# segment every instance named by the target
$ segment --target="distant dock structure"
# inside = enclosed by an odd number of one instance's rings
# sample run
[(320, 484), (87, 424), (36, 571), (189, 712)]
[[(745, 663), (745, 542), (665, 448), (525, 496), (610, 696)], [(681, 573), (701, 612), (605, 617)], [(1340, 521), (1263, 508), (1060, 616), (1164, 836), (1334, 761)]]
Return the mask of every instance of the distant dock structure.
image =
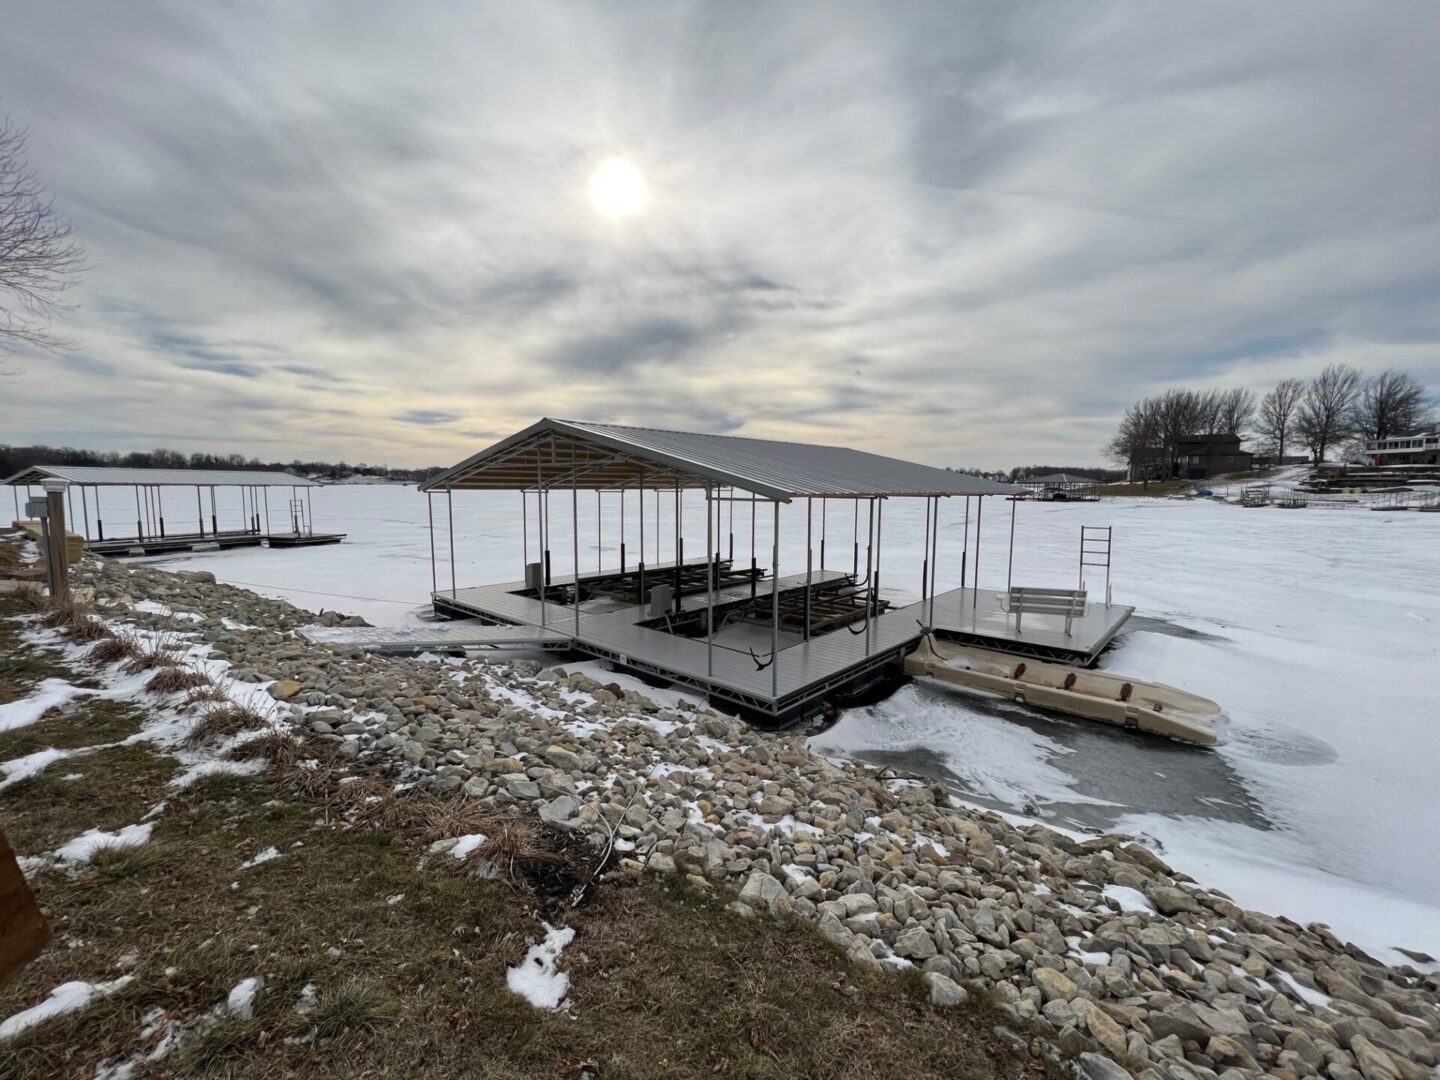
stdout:
[[(310, 490), (321, 485), (304, 477), (277, 470), (164, 468), (160, 469), (37, 465), (23, 470), (4, 481), (12, 488), (17, 522), (21, 517), (21, 488), (26, 494), (49, 479), (66, 481), (68, 530), (81, 533), (86, 551), (109, 556), (142, 556), (245, 547), (301, 547), (339, 543), (347, 534), (314, 531)], [(127, 496), (110, 497), (102, 507), (101, 492), (129, 488), (133, 490), (133, 519)], [(272, 500), (272, 489), (288, 489), (287, 495)]]
[[(1010, 503), (1010, 551), (996, 562), (1007, 570), (1004, 589), (980, 586), (980, 524), (986, 499), (1024, 494), (1025, 488), (840, 447), (545, 418), (421, 484), (430, 502), (433, 609), (451, 621), (424, 627), (307, 630), (314, 640), (346, 641), (377, 651), (523, 648), (576, 651), (613, 662), (620, 669), (686, 686), (763, 724), (783, 726), (823, 713), (900, 677), (904, 657), (929, 633), (1020, 653), (1091, 664), (1134, 610), (1109, 602), (1109, 530), (1105, 530), (1103, 558), (1083, 542), (1077, 589), (1025, 589), (1012, 583), (1015, 502)], [(514, 581), (460, 586), (455, 579), (455, 493), (516, 491), (523, 566)], [(881, 559), (886, 504), (893, 499), (919, 499), (925, 506), (924, 542), (916, 566), (920, 601), (896, 606), (882, 596)], [(959, 563), (961, 587), (935, 592), (936, 565), (941, 557)], [(1104, 599), (1088, 602), (1083, 577), (1104, 565)], [(449, 535), (449, 555), (434, 544), (437, 500)], [(948, 515), (942, 552), (940, 506), (948, 498), (964, 501)], [(704, 491), (703, 508), (685, 507), (684, 492)], [(796, 544), (795, 508), (805, 513), (803, 548)], [(586, 554), (596, 569), (581, 571), (581, 529), (587, 533)], [(551, 536), (551, 503), (561, 508), (560, 535)], [(601, 536), (604, 503), (611, 499), (611, 534)], [(788, 539), (782, 543), (781, 506), (790, 507)], [(555, 549), (569, 568), (552, 570)], [(582, 513), (579, 492), (593, 493)], [(794, 564), (781, 568), (782, 546)]]
[(1091, 502), (1100, 500), (1100, 486), (1098, 482), (1089, 478), (1066, 473), (1055, 473), (1014, 481), (1026, 490), (1026, 494), (1019, 497), (1045, 501)]

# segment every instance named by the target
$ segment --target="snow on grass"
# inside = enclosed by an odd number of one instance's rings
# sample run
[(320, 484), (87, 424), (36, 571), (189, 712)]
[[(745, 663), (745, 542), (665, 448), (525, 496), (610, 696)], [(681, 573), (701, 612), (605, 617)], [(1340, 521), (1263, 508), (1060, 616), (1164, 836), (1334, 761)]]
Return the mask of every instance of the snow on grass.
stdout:
[(308, 1014), (317, 1006), (318, 990), (317, 984), (310, 982), (303, 987), (298, 1000), (294, 1007), (295, 1012), (302, 1015)]
[(96, 852), (107, 849), (123, 849), (142, 845), (150, 839), (153, 829), (153, 822), (126, 826), (115, 832), (92, 828), (58, 848), (50, 856), (58, 862), (80, 865), (89, 863)]
[(449, 853), (455, 858), (461, 859), (466, 857), (484, 843), (487, 838), (483, 832), (461, 836)]
[(76, 751), (53, 748), (48, 748), (14, 759), (0, 763), (0, 790), (37, 775), (54, 762), (63, 760), (73, 755)]
[(1104, 895), (1116, 901), (1123, 912), (1155, 913), (1155, 909), (1143, 893), (1136, 889), (1124, 886), (1111, 884), (1105, 886), (1102, 891)]
[(507, 969), (506, 982), (510, 991), (525, 998), (534, 1007), (551, 1011), (561, 1009), (569, 987), (569, 976), (558, 970), (557, 965), (563, 950), (574, 938), (576, 932), (571, 928), (555, 928), (545, 923), (546, 935), (539, 943), (531, 947), (519, 965)]
[(49, 678), (42, 681), (28, 697), (0, 705), (0, 732), (6, 732), (30, 725), (40, 720), (44, 713), (51, 709), (62, 705), (78, 696), (96, 693), (75, 686), (63, 679)]
[(216, 760), (205, 760), (189, 767), (183, 772), (170, 780), (168, 786), (173, 789), (180, 790), (186, 789), (203, 777), (214, 775), (254, 776), (264, 771), (268, 764), (262, 759), (250, 759), (242, 761)]
[(85, 1008), (95, 999), (109, 995), (123, 988), (133, 981), (134, 975), (125, 975), (111, 981), (94, 983), (79, 981), (66, 982), (55, 988), (47, 999), (39, 1004), (15, 1014), (0, 1023), (0, 1041), (9, 1039), (44, 1022), (53, 1017)]
[(272, 846), (261, 851), (241, 864), (239, 868), (243, 870), (257, 866), (281, 857), (281, 854), (276, 847)]
[(255, 999), (264, 982), (263, 977), (253, 976), (240, 981), (229, 993), (225, 1002), (216, 1009), (223, 1015), (245, 1020), (252, 1019)]

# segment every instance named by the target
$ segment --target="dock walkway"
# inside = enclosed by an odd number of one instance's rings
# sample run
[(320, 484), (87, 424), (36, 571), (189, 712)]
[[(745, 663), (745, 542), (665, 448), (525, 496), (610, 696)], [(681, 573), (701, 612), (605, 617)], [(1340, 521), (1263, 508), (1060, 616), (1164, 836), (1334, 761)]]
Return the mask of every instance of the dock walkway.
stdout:
[[(779, 722), (804, 714), (825, 696), (901, 660), (921, 639), (927, 614), (932, 610), (937, 635), (1033, 656), (1090, 664), (1134, 611), (1130, 606), (1096, 604), (1074, 620), (1068, 636), (1060, 618), (1030, 615), (1017, 633), (995, 590), (950, 590), (932, 600), (891, 608), (872, 619), (866, 634), (863, 619), (807, 640), (788, 632), (773, 663), (768, 649), (736, 648), (734, 635), (720, 628), (714, 642), (667, 631), (643, 607), (602, 599), (581, 601), (580, 607), (527, 595), (523, 582), (440, 591), (431, 595), (436, 611), (460, 617), (449, 631), (443, 625), (395, 628), (306, 628), (310, 640), (352, 644), (376, 651), (419, 651), (437, 648), (570, 648), (661, 679), (677, 683)], [(725, 612), (752, 602), (749, 583), (717, 589), (713, 602), (719, 626)], [(805, 591), (804, 573), (780, 578), (781, 597)], [(707, 596), (693, 594), (680, 598), (681, 615), (706, 610)], [(840, 571), (815, 571), (811, 587), (849, 579)], [(756, 581), (753, 595), (762, 602), (773, 593), (773, 578)]]

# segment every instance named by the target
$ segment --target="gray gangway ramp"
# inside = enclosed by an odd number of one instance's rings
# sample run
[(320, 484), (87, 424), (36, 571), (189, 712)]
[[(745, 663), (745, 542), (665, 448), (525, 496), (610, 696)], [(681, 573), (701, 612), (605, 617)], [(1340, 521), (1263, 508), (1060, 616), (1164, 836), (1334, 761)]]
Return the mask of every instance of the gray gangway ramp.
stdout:
[(572, 635), (534, 625), (494, 625), (479, 619), (395, 627), (335, 627), (309, 626), (300, 628), (299, 633), (309, 641), (320, 644), (357, 646), (367, 652), (386, 653), (414, 653), (432, 650), (465, 649), (568, 649), (572, 644)]

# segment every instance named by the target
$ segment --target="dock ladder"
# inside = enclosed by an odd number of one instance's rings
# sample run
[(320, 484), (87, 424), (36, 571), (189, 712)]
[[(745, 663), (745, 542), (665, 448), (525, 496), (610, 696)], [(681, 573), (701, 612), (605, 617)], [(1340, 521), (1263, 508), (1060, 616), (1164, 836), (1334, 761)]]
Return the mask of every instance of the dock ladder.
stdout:
[(1083, 592), (1086, 588), (1085, 573), (1087, 567), (1103, 568), (1105, 576), (1105, 588), (1104, 592), (1106, 609), (1111, 608), (1111, 563), (1113, 527), (1081, 526), (1081, 532), (1077, 589)]

